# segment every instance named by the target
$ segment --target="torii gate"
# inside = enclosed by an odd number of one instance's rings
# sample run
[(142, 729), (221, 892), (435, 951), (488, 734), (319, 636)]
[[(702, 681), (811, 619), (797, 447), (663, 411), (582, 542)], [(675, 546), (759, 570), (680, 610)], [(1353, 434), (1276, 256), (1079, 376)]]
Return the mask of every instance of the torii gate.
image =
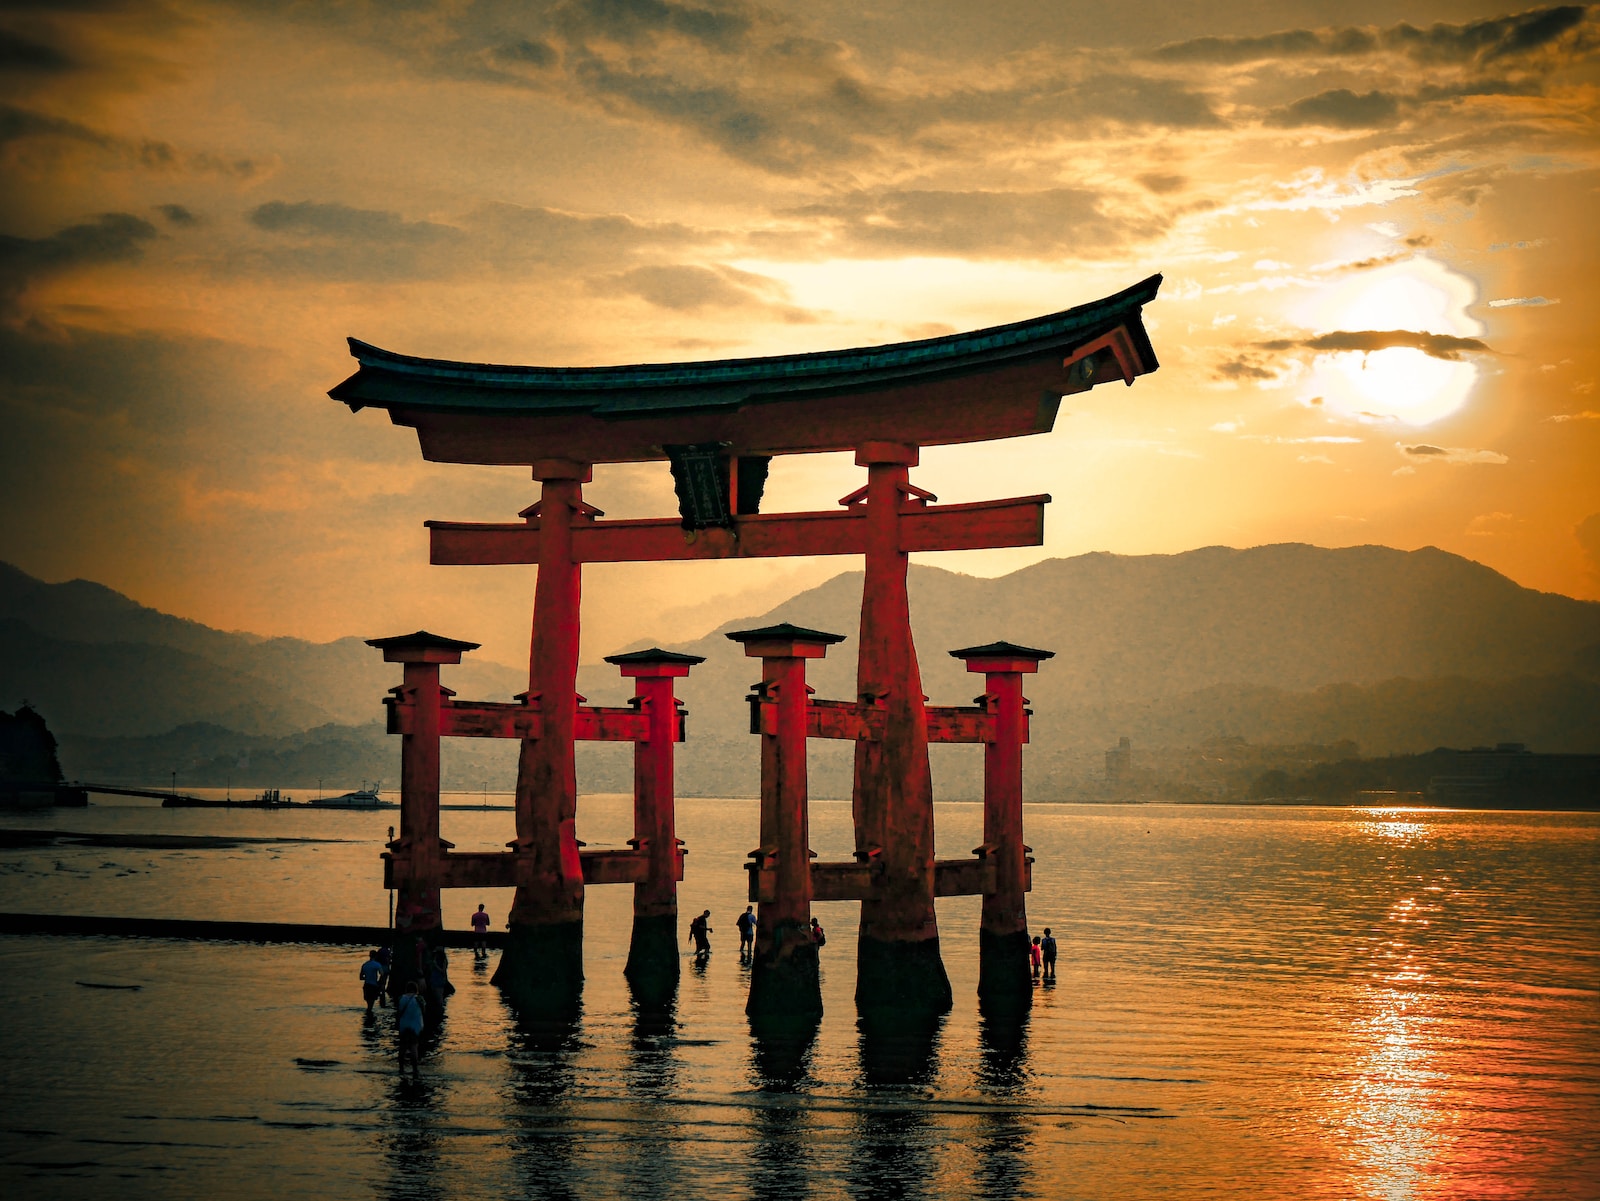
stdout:
[[(522, 739), (516, 793), (517, 834), (502, 874), (517, 886), (508, 945), (494, 980), (521, 1001), (542, 1008), (576, 995), (580, 986), (584, 869), (576, 834), (580, 578), (582, 563), (860, 553), (866, 564), (858, 659), (857, 704), (882, 712), (882, 736), (857, 739), (854, 805), (857, 856), (879, 856), (889, 883), (862, 902), (857, 1000), (867, 1006), (886, 998), (938, 1012), (950, 1006), (934, 908), (928, 726), (905, 589), (910, 552), (1040, 545), (1046, 495), (945, 506), (908, 480), (921, 448), (1049, 432), (1062, 398), (1116, 378), (1128, 384), (1159, 365), (1139, 316), (1162, 282), (1154, 276), (1114, 296), (1051, 315), (972, 332), (879, 347), (710, 362), (579, 368), (512, 367), (415, 358), (349, 339), (359, 370), (328, 393), (352, 409), (385, 408), (394, 423), (415, 428), (425, 460), (527, 466), (541, 486), (540, 499), (512, 523), (430, 522), (433, 564), (537, 564), (529, 691), (520, 698), (522, 712), (538, 718), (495, 731)], [(767, 514), (758, 512), (768, 465), (773, 455), (849, 450), (867, 470), (866, 485), (842, 499), (843, 511)], [(594, 463), (670, 461), (681, 507), (678, 518), (609, 521), (581, 495)], [(400, 895), (420, 924), (437, 923), (437, 869), (427, 867)], [(390, 851), (431, 865), (440, 852), (408, 844)]]

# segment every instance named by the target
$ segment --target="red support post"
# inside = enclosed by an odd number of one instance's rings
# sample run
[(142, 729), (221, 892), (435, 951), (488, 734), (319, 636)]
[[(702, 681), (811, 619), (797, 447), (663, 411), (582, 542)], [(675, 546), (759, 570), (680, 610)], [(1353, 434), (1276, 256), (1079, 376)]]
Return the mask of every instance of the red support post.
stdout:
[(857, 1006), (864, 1012), (939, 1014), (951, 1008), (951, 989), (940, 955), (936, 913), (932, 795), (925, 700), (912, 636), (907, 591), (908, 561), (902, 516), (921, 509), (931, 497), (909, 483), (908, 468), (918, 462), (918, 448), (894, 442), (864, 442), (855, 459), (869, 470), (864, 493), (867, 525), (858, 671), (858, 699), (863, 707), (883, 709), (882, 740), (857, 742), (853, 805), (858, 861), (883, 863), (881, 883), (863, 904), (858, 949)]
[(619, 667), (624, 678), (634, 678), (636, 702), (647, 724), (646, 738), (635, 742), (634, 839), (630, 840), (636, 851), (648, 858), (647, 876), (635, 884), (633, 926), (625, 974), (641, 999), (657, 1006), (668, 1003), (681, 975), (677, 923), (677, 881), (682, 878), (683, 849), (675, 831), (674, 748), (682, 733), (682, 721), (672, 681), (688, 675), (692, 667), (704, 661), (702, 657), (655, 649), (605, 657), (607, 662)]
[(812, 888), (808, 820), (807, 730), (808, 688), (805, 679), (805, 659), (824, 657), (827, 646), (844, 640), (842, 636), (785, 624), (727, 634), (744, 645), (747, 656), (762, 658), (762, 693), (774, 701), (776, 712), (771, 733), (762, 732), (760, 846), (751, 853), (751, 897), (760, 904), (747, 1014), (756, 1020), (809, 1019), (822, 1012), (817, 950), (810, 932)]
[(426, 969), (418, 960), (417, 940), (431, 947), (437, 943), (442, 922), (439, 896), (444, 858), (451, 845), (440, 837), (439, 806), (440, 770), (440, 707), (447, 690), (440, 688), (439, 665), (460, 663), (463, 652), (477, 649), (479, 645), (418, 631), (409, 635), (367, 641), (383, 652), (385, 661), (403, 663), (403, 681), (394, 700), (409, 707), (411, 719), (402, 739), (400, 832), (384, 856), (390, 881), (398, 877), (392, 980), (396, 989)]
[(1027, 738), (1026, 701), (1022, 692), (1022, 675), (1037, 672), (1039, 663), (1054, 653), (1004, 642), (950, 652), (966, 662), (967, 670), (985, 675), (985, 695), (981, 700), (993, 718), (992, 733), (985, 746), (984, 791), (984, 844), (976, 853), (994, 864), (993, 887), (984, 893), (980, 931), (979, 1004), (991, 1012), (1026, 1010), (1032, 1003), (1026, 906), (1030, 866), (1023, 834), (1022, 748)]
[(537, 700), (542, 719), (541, 737), (522, 741), (515, 796), (517, 837), (511, 845), (516, 855), (532, 857), (531, 883), (518, 886), (509, 919), (510, 935), (493, 980), (532, 1012), (569, 1012), (577, 1007), (583, 976), (582, 942), (584, 879), (575, 826), (577, 795), (575, 760), (576, 680), (579, 652), (581, 574), (572, 552), (573, 525), (593, 515), (582, 499), (582, 485), (592, 474), (588, 464), (551, 459), (536, 462), (531, 473), (542, 485), (537, 511), (540, 549), (530, 661), (530, 700)]

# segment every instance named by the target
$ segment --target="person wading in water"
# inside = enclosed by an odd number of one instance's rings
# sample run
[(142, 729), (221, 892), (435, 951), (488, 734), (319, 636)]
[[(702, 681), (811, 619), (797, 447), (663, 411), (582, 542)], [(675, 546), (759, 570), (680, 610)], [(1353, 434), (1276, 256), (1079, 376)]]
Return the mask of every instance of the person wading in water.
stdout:
[(696, 947), (695, 959), (705, 960), (711, 952), (709, 935), (712, 931), (708, 924), (710, 913), (709, 909), (691, 921), (689, 928), (689, 934)]

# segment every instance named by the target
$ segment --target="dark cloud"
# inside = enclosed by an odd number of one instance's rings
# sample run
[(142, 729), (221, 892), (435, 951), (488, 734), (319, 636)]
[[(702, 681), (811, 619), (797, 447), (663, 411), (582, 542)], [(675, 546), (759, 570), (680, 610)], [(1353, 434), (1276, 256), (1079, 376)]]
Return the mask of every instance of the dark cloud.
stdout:
[(724, 3), (701, 6), (679, 4), (664, 0), (570, 0), (556, 8), (556, 23), (567, 35), (631, 45), (669, 35), (697, 42), (720, 51), (730, 51), (740, 47), (751, 31), (759, 11), (748, 5)]
[(1405, 457), (1421, 463), (1433, 463), (1455, 465), (1503, 465), (1509, 461), (1508, 456), (1492, 450), (1469, 448), (1450, 448), (1429, 444), (1408, 445), (1398, 442), (1397, 447)]
[(1385, 33), (1385, 46), (1402, 50), (1417, 60), (1450, 62), (1473, 61), (1487, 63), (1530, 54), (1555, 44), (1586, 21), (1587, 9), (1583, 6), (1558, 6), (1459, 25), (1439, 23), (1421, 30), (1404, 23)]
[(573, 213), (547, 208), (492, 204), (473, 213), (462, 222), (489, 261), (511, 267), (532, 262), (546, 262), (574, 266), (581, 264), (610, 264), (626, 260), (642, 252), (675, 249), (706, 241), (710, 235), (679, 223), (639, 221), (622, 215)]
[(655, 306), (675, 311), (698, 311), (706, 309), (736, 310), (754, 315), (773, 316), (794, 323), (814, 320), (811, 314), (794, 306), (777, 302), (787, 298), (787, 289), (779, 282), (768, 277), (724, 267), (707, 267), (695, 265), (649, 265), (591, 282), (590, 290), (605, 295), (634, 295)]
[(1391, 254), (1387, 255), (1375, 256), (1338, 265), (1337, 270), (1346, 271), (1358, 271), (1375, 269), (1391, 264), (1411, 256), (1404, 254)]
[(498, 65), (513, 70), (529, 67), (541, 70), (554, 66), (559, 62), (560, 55), (549, 43), (542, 40), (521, 38), (492, 47), (488, 56)]
[(502, 204), (489, 204), (446, 223), (409, 219), (396, 212), (307, 200), (297, 202), (271, 201), (250, 211), (249, 222), (272, 238), (236, 264), (244, 270), (294, 273), (334, 279), (440, 279), (472, 274), (497, 278), (521, 275), (537, 264), (596, 275), (638, 262), (639, 254), (676, 248), (707, 240), (706, 235), (672, 223), (648, 223), (613, 214), (580, 214)]
[(1219, 364), (1214, 373), (1215, 378), (1238, 380), (1268, 380), (1276, 378), (1276, 373), (1264, 365), (1255, 356), (1242, 355), (1226, 360)]
[(133, 260), (140, 257), (146, 244), (157, 237), (157, 230), (148, 221), (128, 213), (111, 212), (98, 215), (93, 220), (64, 228), (46, 237), (33, 239), (0, 234), (0, 302), (8, 304), (35, 278), (87, 265)]
[(1368, 352), (1397, 347), (1417, 349), (1428, 355), (1443, 360), (1458, 361), (1464, 353), (1492, 353), (1491, 348), (1479, 339), (1414, 331), (1392, 330), (1388, 331), (1338, 331), (1303, 339), (1275, 339), (1258, 344), (1261, 349), (1272, 351), (1303, 349), (1321, 352), (1353, 351)]
[(410, 222), (389, 211), (362, 209), (334, 203), (272, 201), (258, 206), (249, 215), (249, 221), (258, 228), (270, 232), (365, 241), (432, 243), (458, 235), (460, 231), (452, 227), (424, 221)]
[(1070, 99), (1074, 110), (1081, 115), (1108, 118), (1125, 124), (1186, 129), (1224, 128), (1228, 124), (1215, 111), (1208, 97), (1171, 80), (1146, 78), (1133, 74), (1095, 76), (1072, 90)]
[(1166, 195), (1182, 190), (1188, 182), (1186, 177), (1178, 174), (1160, 173), (1143, 173), (1136, 177), (1138, 182), (1150, 192), (1160, 195)]
[(1251, 37), (1229, 37), (1209, 36), (1182, 42), (1165, 44), (1155, 51), (1153, 57), (1162, 61), (1227, 65), (1281, 58), (1316, 57), (1338, 57), (1370, 53), (1379, 46), (1378, 34), (1370, 29), (1347, 28), (1338, 30), (1292, 30)]
[(1293, 58), (1347, 58), (1367, 56), (1383, 51), (1398, 52), (1418, 61), (1487, 64), (1539, 53), (1555, 45), (1590, 21), (1585, 6), (1559, 6), (1464, 24), (1437, 23), (1423, 30), (1405, 23), (1386, 28), (1362, 27), (1283, 31), (1256, 37), (1207, 37), (1163, 45), (1152, 57), (1165, 62), (1229, 65)]
[(789, 215), (819, 222), (832, 236), (830, 250), (872, 255), (882, 252), (1027, 257), (1094, 254), (1115, 251), (1132, 239), (1153, 236), (1163, 228), (1158, 220), (1118, 211), (1102, 194), (1084, 189), (1061, 188), (1027, 192), (903, 190), (860, 192), (791, 210)]
[(172, 203), (157, 206), (157, 210), (170, 223), (176, 226), (193, 226), (199, 223), (197, 215), (183, 205)]
[(264, 165), (250, 158), (229, 158), (206, 151), (192, 152), (182, 150), (165, 141), (145, 138), (131, 139), (96, 129), (75, 121), (0, 103), (0, 148), (27, 139), (53, 139), (98, 148), (153, 172), (186, 171), (201, 174), (217, 174), (248, 180), (262, 173)]
[(1379, 127), (1393, 123), (1399, 112), (1399, 100), (1394, 94), (1374, 90), (1360, 95), (1348, 89), (1337, 89), (1302, 99), (1267, 115), (1265, 124), (1286, 128), (1317, 126), (1347, 129)]
[(12, 32), (0, 29), (0, 72), (39, 74), (59, 74), (75, 69), (77, 64), (69, 55), (57, 47), (28, 39)]
[(96, 146), (109, 148), (117, 145), (117, 140), (108, 135), (77, 122), (9, 105), (0, 104), (0, 146), (29, 137), (52, 137), (77, 141)]

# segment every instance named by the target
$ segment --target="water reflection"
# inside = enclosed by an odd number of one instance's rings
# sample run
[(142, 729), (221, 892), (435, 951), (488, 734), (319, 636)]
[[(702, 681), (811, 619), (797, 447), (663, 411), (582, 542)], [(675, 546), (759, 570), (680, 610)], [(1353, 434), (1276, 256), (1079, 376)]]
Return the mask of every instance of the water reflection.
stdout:
[(1344, 1129), (1355, 1146), (1367, 1187), (1376, 1195), (1396, 1201), (1412, 1198), (1429, 1177), (1451, 1137), (1441, 1118), (1449, 1106), (1436, 1092), (1445, 1075), (1434, 1065), (1435, 1049), (1429, 1029), (1447, 1016), (1431, 1013), (1434, 994), (1425, 988), (1429, 975), (1425, 950), (1415, 944), (1424, 938), (1438, 907), (1407, 896), (1394, 900), (1387, 915), (1385, 937), (1377, 947), (1379, 972), (1362, 1000), (1363, 1012), (1350, 1029), (1356, 1054), (1342, 1103)]
[[(997, 1108), (982, 1114), (975, 1143), (974, 1190), (976, 1196), (1008, 1199), (1027, 1195), (1032, 1174), (1031, 1159), (1034, 1149), (1031, 1119), (1013, 1110)], [(1026, 1015), (1017, 1020), (984, 1019), (979, 1026), (979, 1062), (977, 1080), (980, 1091), (994, 1098), (1013, 1102), (1027, 1095), (1031, 1082), (1028, 1067), (1028, 1019)]]
[(981, 1090), (992, 1095), (1010, 1097), (1025, 1091), (1028, 1083), (1027, 1063), (1029, 1022), (1024, 1014), (1018, 1019), (984, 1018), (979, 1025), (979, 1060), (978, 1083)]
[(574, 1197), (574, 1158), (580, 1141), (574, 1137), (567, 1098), (576, 1081), (577, 1060), (582, 1050), (579, 1019), (543, 1020), (518, 1015), (508, 1001), (514, 1019), (506, 1061), (510, 1074), (511, 1109), (508, 1116), (515, 1174), (527, 1196), (562, 1199)]
[(412, 1201), (434, 1201), (447, 1195), (439, 1179), (441, 1142), (439, 1127), (449, 1104), (450, 1087), (443, 1081), (397, 1073), (390, 1083), (388, 1113), (382, 1141), (389, 1173), (384, 1196)]
[(607, 1163), (592, 1166), (607, 1193), (627, 1197), (647, 1197), (670, 1191), (664, 1185), (690, 1176), (694, 1143), (685, 1141), (679, 1106), (682, 1065), (678, 1045), (678, 1025), (675, 1002), (648, 1004), (635, 997), (632, 1003), (632, 1027), (624, 1076), (625, 1090), (614, 1111), (607, 1102), (600, 1111), (612, 1113), (621, 1121), (623, 1134), (606, 1153)]
[(858, 1020), (861, 1081), (867, 1093), (866, 1103), (857, 1115), (847, 1171), (850, 1195), (872, 1201), (887, 1201), (933, 1195), (938, 1172), (937, 1151), (945, 1141), (940, 1128), (923, 1103), (938, 1072), (938, 1049), (946, 1015), (908, 1019), (886, 1014), (863, 1014)]
[(1425, 822), (1415, 819), (1413, 810), (1393, 810), (1375, 809), (1369, 811), (1369, 819), (1361, 823), (1360, 828), (1363, 833), (1386, 839), (1406, 842), (1420, 840), (1429, 834), (1429, 828)]
[(812, 1056), (821, 1022), (813, 1016), (750, 1019), (751, 1041), (750, 1079), (763, 1095), (751, 1110), (753, 1144), (750, 1153), (748, 1179), (750, 1194), (757, 1201), (788, 1201), (811, 1196), (809, 1138), (813, 1131), (813, 1116), (803, 1105), (785, 1096), (803, 1092), (811, 1083)]
[(863, 1015), (857, 1020), (862, 1080), (868, 1088), (926, 1086), (938, 1072), (938, 1045), (946, 1020), (946, 1014), (903, 1016), (885, 1014)]

